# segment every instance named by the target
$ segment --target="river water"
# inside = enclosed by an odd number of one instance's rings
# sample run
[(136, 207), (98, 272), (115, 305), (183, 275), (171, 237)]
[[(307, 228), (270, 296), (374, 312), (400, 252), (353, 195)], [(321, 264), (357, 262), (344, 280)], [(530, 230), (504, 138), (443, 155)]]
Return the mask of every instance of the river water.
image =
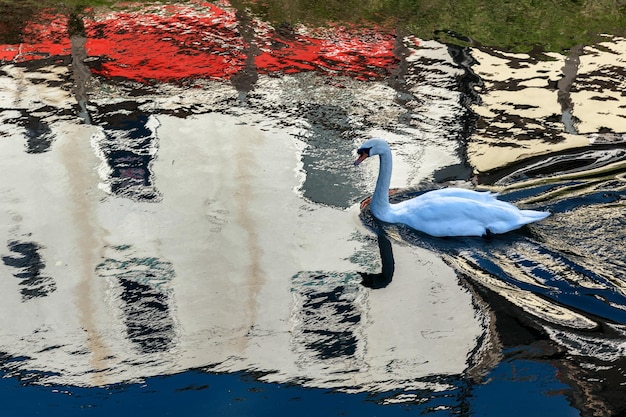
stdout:
[[(379, 28), (275, 27), (221, 2), (93, 11), (71, 26), (64, 15), (45, 13), (25, 25), (23, 43), (0, 45), (0, 158), (1, 296), (0, 356), (3, 415), (147, 413), (156, 414), (266, 415), (292, 412), (304, 415), (393, 415), (420, 414), (478, 416), (606, 416), (624, 413), (626, 326), (626, 139), (624, 106), (626, 39), (606, 36), (601, 43), (572, 49), (569, 54), (514, 55), (486, 47), (462, 47), (401, 35)], [(550, 211), (551, 217), (509, 234), (487, 238), (432, 238), (400, 227), (377, 223), (360, 202), (371, 194), (378, 170), (375, 160), (354, 168), (355, 149), (369, 136), (388, 139), (394, 154), (394, 200), (449, 185), (492, 190), (519, 206)]]

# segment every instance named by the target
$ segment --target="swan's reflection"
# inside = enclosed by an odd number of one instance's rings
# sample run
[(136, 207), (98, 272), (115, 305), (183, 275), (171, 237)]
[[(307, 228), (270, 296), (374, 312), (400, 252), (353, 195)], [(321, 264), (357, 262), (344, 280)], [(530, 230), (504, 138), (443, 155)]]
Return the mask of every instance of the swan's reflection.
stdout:
[(392, 244), (385, 234), (380, 230), (377, 234), (378, 243), (382, 265), (382, 272), (376, 273), (359, 272), (359, 274), (362, 278), (361, 284), (366, 287), (374, 289), (379, 289), (387, 287), (391, 283), (395, 268), (395, 263), (393, 255)]

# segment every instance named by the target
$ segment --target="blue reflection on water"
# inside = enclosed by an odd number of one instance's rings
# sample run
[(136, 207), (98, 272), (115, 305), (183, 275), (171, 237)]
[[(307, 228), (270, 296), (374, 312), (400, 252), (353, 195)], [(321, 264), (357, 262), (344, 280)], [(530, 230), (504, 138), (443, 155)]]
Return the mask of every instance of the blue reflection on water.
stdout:
[(564, 393), (569, 387), (556, 379), (557, 370), (548, 363), (523, 360), (502, 362), (488, 375), (484, 384), (476, 384), (462, 379), (458, 380), (456, 389), (435, 394), (435, 398), (417, 398), (411, 403), (382, 404), (388, 394), (349, 394), (290, 385), (259, 382), (254, 375), (241, 373), (229, 374), (214, 374), (198, 371), (190, 371), (174, 375), (148, 378), (142, 383), (122, 384), (101, 388), (25, 385), (16, 377), (0, 378), (0, 398), (2, 417), (43, 415), (84, 416), (138, 415), (165, 416), (171, 415), (180, 416), (200, 415), (221, 416), (274, 416), (278, 415), (319, 416), (395, 416), (418, 415), (449, 416), (484, 416), (488, 417), (546, 415), (579, 416), (579, 412), (568, 404)]
[(191, 371), (175, 375), (149, 378), (145, 382), (104, 388), (52, 387), (31, 385), (23, 387), (16, 378), (0, 379), (0, 398), (3, 416), (54, 414), (69, 416), (151, 415), (156, 416), (177, 415), (243, 416), (286, 415), (311, 416), (327, 415), (358, 416), (382, 414), (387, 416), (406, 415), (407, 405), (396, 405), (382, 406), (370, 400), (366, 394), (351, 395), (282, 384), (269, 384), (256, 381), (247, 374), (210, 374), (197, 371)]
[(522, 417), (535, 416), (552, 416), (567, 417), (580, 416), (579, 411), (569, 405), (561, 391), (570, 387), (557, 380), (558, 370), (548, 363), (528, 360), (502, 361), (487, 375), (488, 383), (476, 386), (473, 390), (472, 411), (471, 415), (475, 417), (492, 416)]

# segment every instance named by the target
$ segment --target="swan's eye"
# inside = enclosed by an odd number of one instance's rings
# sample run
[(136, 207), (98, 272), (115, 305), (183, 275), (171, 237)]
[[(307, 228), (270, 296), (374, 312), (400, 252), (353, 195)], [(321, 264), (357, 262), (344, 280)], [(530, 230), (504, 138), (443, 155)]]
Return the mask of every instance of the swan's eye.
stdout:
[(361, 148), (357, 150), (357, 154), (360, 155), (366, 154), (369, 158), (369, 155), (371, 148)]

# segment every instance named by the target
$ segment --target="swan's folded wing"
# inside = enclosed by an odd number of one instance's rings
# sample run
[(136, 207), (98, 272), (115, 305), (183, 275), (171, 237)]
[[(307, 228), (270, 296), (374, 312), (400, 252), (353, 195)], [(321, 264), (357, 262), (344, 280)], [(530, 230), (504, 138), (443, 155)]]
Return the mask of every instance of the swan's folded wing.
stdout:
[(477, 191), (460, 188), (444, 188), (442, 189), (430, 191), (418, 197), (418, 198), (429, 199), (435, 199), (453, 197), (461, 198), (476, 201), (489, 202), (497, 200), (498, 193), (494, 193), (490, 191)]
[(392, 205), (393, 216), (396, 223), (401, 223), (434, 236), (481, 236), (489, 232), (498, 234), (514, 230), (524, 225), (547, 217), (549, 213), (530, 210), (520, 210), (511, 203), (498, 200), (491, 196), (482, 200), (478, 198), (465, 198), (453, 193), (444, 193), (435, 198), (416, 198)]

